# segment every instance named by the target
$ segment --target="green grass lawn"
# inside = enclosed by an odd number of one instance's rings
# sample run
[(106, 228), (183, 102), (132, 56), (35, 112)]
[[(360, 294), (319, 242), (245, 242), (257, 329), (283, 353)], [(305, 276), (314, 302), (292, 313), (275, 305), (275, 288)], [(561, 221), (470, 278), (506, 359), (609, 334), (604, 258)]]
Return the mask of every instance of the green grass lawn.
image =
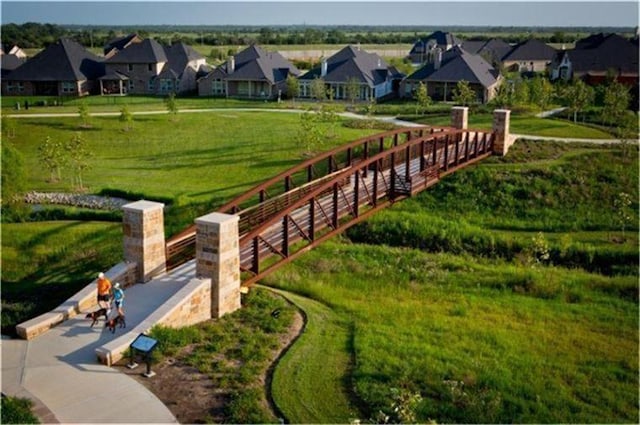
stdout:
[[(538, 118), (533, 116), (512, 114), (510, 124), (510, 132), (517, 134), (526, 134), (547, 137), (577, 138), (594, 139), (611, 139), (613, 136), (603, 131), (594, 128), (572, 123), (572, 122), (550, 119)], [(493, 118), (491, 114), (481, 113), (469, 113), (468, 124), (469, 128), (489, 130), (492, 128)], [(423, 124), (435, 126), (450, 125), (450, 115), (442, 115), (440, 116), (426, 116), (415, 121)]]
[(359, 417), (358, 409), (353, 405), (349, 377), (352, 365), (349, 351), (344, 349), (352, 344), (352, 337), (349, 323), (339, 314), (330, 308), (316, 301), (290, 293), (277, 291), (305, 312), (306, 324), (304, 332), (281, 360), (275, 370), (271, 388), (274, 401), (290, 423), (346, 423)]
[[(395, 420), (393, 389), (423, 397), (415, 410), (418, 422), (495, 423), (636, 422), (638, 415), (637, 377), (638, 373), (637, 276), (609, 278), (573, 270), (543, 267), (521, 267), (477, 258), (425, 253), (408, 249), (329, 242), (267, 278), (268, 284), (304, 295), (327, 305), (351, 322), (354, 330), (353, 347), (345, 346), (344, 351), (354, 356), (353, 384), (358, 394), (371, 407), (364, 420), (376, 417), (380, 410)], [(311, 362), (323, 362), (314, 356), (307, 360)]]

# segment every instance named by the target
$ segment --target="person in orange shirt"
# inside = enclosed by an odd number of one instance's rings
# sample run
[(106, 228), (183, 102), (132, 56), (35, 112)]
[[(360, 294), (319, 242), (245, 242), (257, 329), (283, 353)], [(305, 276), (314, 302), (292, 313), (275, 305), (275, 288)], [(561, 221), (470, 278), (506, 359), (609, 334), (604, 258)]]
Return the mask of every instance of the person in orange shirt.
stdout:
[(107, 309), (107, 316), (110, 312), (110, 305), (109, 301), (110, 297), (111, 287), (112, 286), (110, 280), (106, 277), (104, 273), (100, 272), (98, 276), (97, 283), (97, 297), (98, 305), (102, 308)]

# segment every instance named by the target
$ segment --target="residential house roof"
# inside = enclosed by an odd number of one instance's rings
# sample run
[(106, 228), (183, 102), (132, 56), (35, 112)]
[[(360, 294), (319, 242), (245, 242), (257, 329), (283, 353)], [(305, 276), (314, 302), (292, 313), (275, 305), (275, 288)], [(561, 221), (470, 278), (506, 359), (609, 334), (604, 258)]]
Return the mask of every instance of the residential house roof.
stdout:
[(512, 48), (509, 44), (500, 39), (491, 39), (486, 41), (464, 41), (462, 45), (463, 49), (470, 53), (479, 55), (494, 62), (500, 61)]
[[(374, 53), (369, 53), (356, 47), (349, 45), (327, 59), (327, 70), (326, 75), (322, 77), (326, 82), (339, 83), (345, 83), (354, 78), (361, 83), (366, 83), (369, 87), (373, 87), (385, 81), (389, 78), (399, 78), (401, 77), (396, 68), (389, 66), (381, 57)], [(321, 66), (309, 71), (299, 79), (301, 80), (312, 80), (321, 76)]]
[(545, 60), (550, 62), (554, 57), (556, 53), (555, 49), (540, 41), (535, 39), (530, 39), (521, 43), (520, 43), (515, 46), (506, 54), (502, 58), (503, 61), (538, 61)]
[(434, 82), (449, 82), (456, 83), (463, 80), (475, 84), (480, 84), (485, 87), (489, 87), (496, 83), (499, 76), (499, 72), (480, 56), (467, 52), (462, 48), (458, 46), (442, 54), (442, 59), (439, 66), (434, 63), (429, 63), (422, 67), (412, 74), (407, 77), (407, 80)]
[(167, 47), (167, 46), (164, 47), (164, 51), (168, 61), (168, 65), (176, 74), (181, 74), (188, 65), (191, 62), (205, 59), (205, 57), (198, 53), (191, 47), (181, 42), (179, 42)]
[(103, 53), (107, 56), (112, 50), (119, 51), (123, 50), (132, 43), (140, 40), (139, 35), (135, 34), (130, 34), (126, 36), (122, 37), (115, 38), (111, 40), (105, 45), (103, 49)]
[(572, 69), (574, 73), (605, 73), (612, 69), (614, 72), (638, 75), (638, 51), (637, 46), (627, 39), (616, 34), (607, 34), (599, 33), (578, 41), (574, 49), (558, 52), (554, 60), (554, 65), (558, 66), (566, 55), (568, 56)]
[(88, 51), (82, 46), (73, 40), (62, 38), (57, 41), (11, 72), (7, 79), (18, 81), (78, 81), (95, 79), (104, 73), (104, 66), (101, 58)]
[(107, 63), (119, 64), (123, 63), (130, 64), (138, 64), (161, 63), (168, 61), (167, 57), (163, 48), (158, 42), (152, 39), (146, 39), (138, 43), (133, 43), (106, 60)]
[(227, 80), (236, 81), (243, 81), (247, 80), (260, 81), (268, 81), (271, 85), (285, 80), (289, 74), (296, 76), (300, 75), (300, 71), (280, 54), (276, 52), (268, 52), (256, 45), (251, 45), (233, 57), (233, 70), (231, 70), (231, 61), (226, 62), (212, 72), (216, 75)]
[(451, 33), (438, 30), (427, 36), (422, 38), (415, 43), (414, 44), (409, 54), (419, 54), (424, 52), (424, 47), (430, 44), (434, 44), (441, 48), (442, 50), (446, 50), (452, 46), (461, 45), (462, 41), (457, 37)]
[(0, 64), (1, 72), (0, 74), (2, 78), (6, 77), (10, 72), (14, 70), (18, 67), (22, 65), (25, 61), (24, 59), (12, 54), (2, 54), (0, 57)]

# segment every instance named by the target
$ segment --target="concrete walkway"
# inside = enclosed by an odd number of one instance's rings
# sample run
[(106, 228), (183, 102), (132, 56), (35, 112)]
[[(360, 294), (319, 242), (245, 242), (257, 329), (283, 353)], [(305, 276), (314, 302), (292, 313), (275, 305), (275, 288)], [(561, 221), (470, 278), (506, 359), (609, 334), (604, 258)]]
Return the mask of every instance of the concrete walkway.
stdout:
[[(103, 318), (91, 329), (91, 322), (82, 315), (75, 316), (32, 340), (1, 339), (2, 393), (12, 396), (26, 397), (33, 400), (36, 413), (44, 423), (177, 423), (176, 419), (166, 406), (142, 385), (129, 376), (98, 362), (95, 349), (123, 335), (125, 331), (141, 323), (155, 310), (177, 292), (194, 273), (195, 264), (191, 262), (178, 268), (170, 275), (164, 275), (146, 284), (138, 284), (126, 289), (126, 306), (127, 329), (116, 328), (115, 335), (105, 329)], [(146, 369), (141, 364), (140, 374)]]

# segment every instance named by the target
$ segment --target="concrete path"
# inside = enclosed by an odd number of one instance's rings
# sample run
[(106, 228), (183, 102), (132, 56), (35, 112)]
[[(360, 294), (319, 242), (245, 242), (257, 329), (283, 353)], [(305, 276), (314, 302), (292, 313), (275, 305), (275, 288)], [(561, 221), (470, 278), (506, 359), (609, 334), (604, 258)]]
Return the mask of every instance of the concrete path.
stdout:
[[(79, 314), (30, 341), (15, 339), (1, 339), (2, 383), (2, 394), (30, 398), (35, 402), (35, 413), (46, 423), (177, 423), (176, 419), (166, 406), (142, 385), (132, 378), (114, 369), (99, 363), (95, 353), (96, 348), (122, 335), (125, 330), (117, 328), (115, 335), (107, 330), (102, 318), (92, 329), (90, 320)], [(146, 284), (138, 284), (126, 289), (125, 309), (128, 329), (135, 327), (179, 290), (194, 275), (195, 262), (190, 262), (178, 268), (170, 275), (164, 275)], [(141, 364), (140, 373), (145, 371)]]

